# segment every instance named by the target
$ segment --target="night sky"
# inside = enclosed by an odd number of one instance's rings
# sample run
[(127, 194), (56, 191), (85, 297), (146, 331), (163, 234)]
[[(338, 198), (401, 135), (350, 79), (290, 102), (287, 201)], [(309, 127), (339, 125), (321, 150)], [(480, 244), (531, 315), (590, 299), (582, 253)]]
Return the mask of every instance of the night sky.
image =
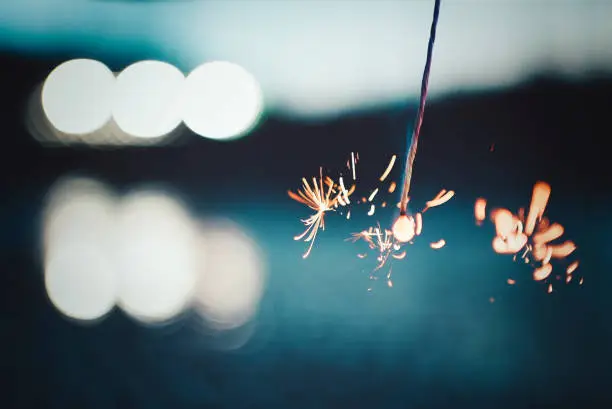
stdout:
[[(257, 129), (245, 138), (231, 143), (210, 142), (184, 130), (173, 146), (134, 148), (41, 147), (27, 131), (24, 120), (29, 95), (57, 63), (74, 56), (36, 58), (5, 52), (1, 58), (0, 230), (2, 345), (0, 352), (4, 389), (0, 402), (2, 408), (388, 408), (579, 408), (612, 406), (612, 324), (610, 295), (610, 191), (608, 143), (612, 102), (612, 77), (597, 73), (569, 83), (545, 72), (516, 86), (493, 92), (459, 93), (434, 100), (427, 108), (414, 171), (412, 200), (423, 204), (443, 188), (457, 191), (452, 201), (428, 214), (427, 233), (394, 268), (394, 288), (378, 285), (369, 293), (368, 264), (356, 258), (357, 247), (343, 239), (372, 222), (365, 214), (349, 220), (332, 216), (309, 259), (300, 258), (306, 245), (291, 238), (302, 230), (299, 219), (307, 210), (287, 197), (286, 190), (298, 188), (301, 176), (316, 176), (320, 165), (331, 172), (342, 167), (351, 151), (360, 152), (359, 170), (365, 181), (375, 181), (392, 154), (404, 155), (407, 129), (415, 114), (416, 100), (332, 119), (299, 123), (268, 114)], [(183, 197), (194, 214), (230, 217), (250, 230), (265, 254), (270, 275), (251, 338), (241, 349), (221, 352), (189, 312), (178, 322), (162, 328), (145, 328), (117, 310), (98, 325), (82, 325), (65, 320), (50, 304), (44, 290), (39, 243), (40, 218), (45, 194), (58, 177), (77, 174), (100, 178), (121, 192), (146, 183), (162, 183)], [(493, 226), (475, 227), (472, 206), (478, 196), (489, 198), (491, 205), (515, 209), (528, 205), (533, 184), (542, 179), (553, 187), (547, 216), (565, 226), (567, 238), (575, 241), (585, 285), (561, 285), (549, 295), (544, 284), (533, 282), (529, 268), (492, 252)], [(448, 245), (437, 253), (428, 248), (428, 242), (444, 237)], [(380, 214), (377, 221), (390, 224), (393, 214)], [(517, 279), (516, 287), (505, 284), (508, 276)]]

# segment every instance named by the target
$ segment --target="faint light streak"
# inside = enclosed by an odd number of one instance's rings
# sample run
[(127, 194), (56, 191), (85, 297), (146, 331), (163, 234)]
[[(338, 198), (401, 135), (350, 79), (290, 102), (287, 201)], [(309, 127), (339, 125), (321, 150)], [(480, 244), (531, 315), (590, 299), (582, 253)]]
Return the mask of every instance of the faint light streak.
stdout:
[(355, 156), (354, 152), (351, 152), (351, 156), (352, 170), (352, 176), (354, 181), (356, 180), (356, 176), (355, 161)]
[(379, 179), (381, 183), (382, 182), (387, 178), (393, 167), (396, 160), (396, 155), (393, 155), (386, 169)]
[(433, 249), (440, 249), (444, 247), (446, 245), (446, 241), (443, 239), (441, 239), (437, 241), (430, 244), (430, 247)]

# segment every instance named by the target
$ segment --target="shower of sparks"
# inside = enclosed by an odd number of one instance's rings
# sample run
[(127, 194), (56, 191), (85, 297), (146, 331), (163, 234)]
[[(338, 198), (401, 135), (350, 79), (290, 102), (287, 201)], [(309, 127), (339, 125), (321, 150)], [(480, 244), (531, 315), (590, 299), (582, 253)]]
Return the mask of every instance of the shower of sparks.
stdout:
[[(551, 260), (565, 259), (576, 250), (576, 245), (571, 241), (565, 241), (561, 243), (555, 243), (564, 233), (564, 227), (557, 223), (552, 223), (544, 215), (551, 192), (551, 186), (544, 182), (537, 182), (534, 186), (528, 213), (525, 218), (525, 209), (521, 208), (516, 215), (507, 209), (494, 209), (491, 213), (491, 219), (495, 225), (496, 235), (492, 243), (493, 250), (499, 254), (512, 254), (515, 261), (520, 260), (534, 268), (533, 273), (533, 280), (547, 283), (547, 292), (552, 293), (553, 267)], [(479, 226), (485, 218), (486, 200), (480, 197), (476, 202), (474, 210), (476, 222)], [(574, 261), (566, 269), (566, 283), (570, 283), (575, 272), (579, 265), (579, 261)], [(555, 277), (560, 280), (560, 276)], [(584, 282), (581, 277), (580, 282)], [(512, 284), (516, 283), (512, 279)]]
[(294, 240), (303, 240), (309, 244), (307, 251), (303, 254), (303, 258), (308, 257), (313, 247), (319, 229), (325, 230), (325, 221), (324, 217), (326, 212), (333, 211), (340, 206), (346, 206), (349, 202), (349, 197), (355, 189), (355, 184), (347, 191), (342, 184), (338, 185), (329, 177), (323, 177), (323, 171), (321, 167), (319, 178), (313, 177), (311, 186), (306, 178), (302, 178), (302, 190), (297, 189), (297, 193), (288, 190), (289, 197), (315, 211), (315, 213), (306, 219), (302, 219), (303, 224), (306, 226), (306, 230), (301, 234), (294, 237)]
[[(387, 264), (389, 268), (385, 276), (389, 287), (393, 287), (392, 276), (392, 266), (388, 264), (393, 260), (402, 260), (406, 258), (407, 254), (405, 247), (406, 244), (414, 244), (414, 238), (421, 235), (423, 227), (423, 213), (428, 209), (444, 204), (453, 197), (454, 191), (447, 191), (443, 189), (432, 200), (428, 201), (423, 209), (412, 216), (403, 216), (398, 219), (401, 225), (402, 234), (398, 234), (397, 227), (398, 223), (396, 222), (391, 230), (387, 229), (382, 229), (378, 223), (375, 227), (371, 227), (358, 233), (354, 233), (349, 240), (356, 242), (360, 240), (364, 241), (368, 246), (368, 250), (376, 252), (376, 265), (370, 273), (370, 280), (379, 280), (378, 274)], [(446, 245), (445, 239), (441, 239), (429, 245), (434, 250), (440, 249)], [(367, 253), (358, 253), (358, 258), (363, 259), (367, 258)]]

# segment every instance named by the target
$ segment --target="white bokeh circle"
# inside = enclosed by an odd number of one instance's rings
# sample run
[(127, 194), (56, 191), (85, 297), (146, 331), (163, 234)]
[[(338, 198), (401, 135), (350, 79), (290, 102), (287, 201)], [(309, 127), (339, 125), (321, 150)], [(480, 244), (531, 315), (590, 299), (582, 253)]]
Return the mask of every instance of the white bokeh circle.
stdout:
[(63, 63), (55, 68), (46, 79), (42, 89), (42, 106), (48, 120), (57, 130), (69, 134), (86, 134), (91, 133), (103, 127), (111, 119), (115, 80), (115, 76), (107, 66), (98, 61), (87, 59), (75, 59)]
[(251, 130), (256, 124), (263, 110), (263, 97), (261, 89), (256, 79), (242, 67), (233, 63), (222, 61), (215, 61), (200, 65), (187, 76), (185, 84), (185, 92), (183, 96), (183, 109), (182, 118), (186, 125), (195, 133), (204, 137), (217, 140), (229, 140), (239, 138)]
[(89, 321), (99, 319), (112, 310), (116, 302), (117, 292), (117, 279), (116, 272), (111, 262), (101, 250), (93, 246), (80, 246), (78, 247), (66, 247), (49, 255), (45, 265), (45, 287), (49, 298), (54, 306), (65, 315), (73, 319)]
[(265, 287), (266, 273), (261, 251), (252, 238), (235, 223), (226, 220), (204, 223), (201, 227), (201, 238), (204, 257), (194, 297), (196, 311), (200, 312), (213, 328), (221, 330), (226, 330), (240, 327), (249, 321), (256, 312)]
[(148, 60), (135, 63), (129, 66), (118, 75), (113, 110), (113, 117), (117, 125), (126, 133), (133, 136), (143, 138), (157, 138), (168, 134), (178, 127), (181, 122), (181, 100), (185, 78), (184, 74), (174, 66), (165, 62)]
[(119, 305), (125, 312), (143, 322), (152, 323), (165, 322), (182, 312), (189, 302), (194, 289), (197, 271), (197, 246), (195, 230), (189, 215), (179, 202), (162, 193), (153, 191), (142, 191), (131, 194), (124, 198), (119, 207), (115, 246), (115, 252), (120, 276)]

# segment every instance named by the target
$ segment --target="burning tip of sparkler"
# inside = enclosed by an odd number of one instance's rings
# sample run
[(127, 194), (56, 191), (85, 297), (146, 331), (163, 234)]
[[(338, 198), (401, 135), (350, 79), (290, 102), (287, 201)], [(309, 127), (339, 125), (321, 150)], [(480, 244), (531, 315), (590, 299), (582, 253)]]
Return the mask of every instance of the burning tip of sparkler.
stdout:
[(415, 236), (416, 232), (416, 227), (415, 220), (411, 217), (404, 214), (399, 216), (393, 225), (392, 230), (394, 238), (399, 242), (404, 243), (408, 242)]

